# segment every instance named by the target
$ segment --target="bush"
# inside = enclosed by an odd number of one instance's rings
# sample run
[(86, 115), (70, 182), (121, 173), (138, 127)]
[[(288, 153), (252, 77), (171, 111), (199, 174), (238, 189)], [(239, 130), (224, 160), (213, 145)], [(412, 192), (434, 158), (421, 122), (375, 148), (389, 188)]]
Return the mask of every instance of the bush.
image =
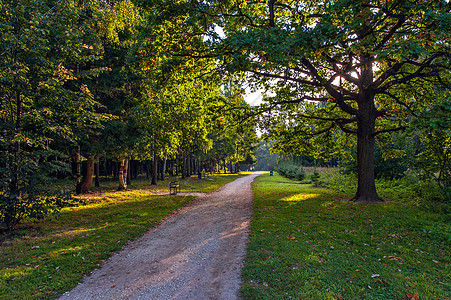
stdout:
[[(403, 178), (390, 180), (381, 178), (376, 180), (376, 188), (378, 193), (381, 198), (392, 201), (399, 201), (401, 202), (408, 201), (425, 208), (425, 209), (446, 214), (451, 210), (451, 203), (442, 192), (436, 181), (423, 179), (416, 173), (409, 169)], [(355, 174), (344, 174), (336, 170), (327, 171), (321, 172), (321, 184), (326, 187), (342, 192), (345, 197), (351, 198), (355, 193), (357, 189), (357, 179)]]
[(292, 162), (284, 162), (279, 164), (277, 169), (278, 173), (287, 178), (292, 179), (298, 180), (300, 181), (304, 179), (306, 173), (303, 167), (292, 164)]
[[(14, 157), (11, 155), (4, 157), (4, 161), (10, 163), (5, 166), (0, 166), (0, 227), (10, 232), (24, 219), (28, 218), (35, 219), (41, 219), (49, 214), (58, 213), (63, 207), (72, 206), (79, 204), (81, 200), (74, 199), (70, 193), (62, 191), (52, 191), (47, 188), (52, 179), (49, 174), (59, 170), (63, 170), (63, 165), (57, 161), (46, 161), (48, 154), (56, 154), (56, 152), (44, 151), (27, 152), (23, 151), (18, 157), (17, 161), (14, 161)], [(15, 164), (19, 166), (16, 168), (6, 167)], [(11, 184), (15, 179), (18, 184)]]
[(316, 188), (317, 187), (320, 185), (320, 175), (317, 169), (315, 168), (314, 167), (312, 174), (310, 176), (311, 181), (312, 181)]

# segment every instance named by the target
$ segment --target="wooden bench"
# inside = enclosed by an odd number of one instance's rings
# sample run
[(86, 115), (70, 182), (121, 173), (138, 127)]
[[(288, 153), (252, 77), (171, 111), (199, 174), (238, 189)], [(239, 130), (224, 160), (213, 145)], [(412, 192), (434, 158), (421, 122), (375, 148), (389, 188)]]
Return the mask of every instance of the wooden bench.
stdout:
[(178, 180), (174, 180), (176, 181), (171, 181), (170, 184), (169, 188), (170, 190), (170, 194), (173, 195), (177, 195), (177, 191), (178, 192), (182, 191), (180, 189), (180, 184)]

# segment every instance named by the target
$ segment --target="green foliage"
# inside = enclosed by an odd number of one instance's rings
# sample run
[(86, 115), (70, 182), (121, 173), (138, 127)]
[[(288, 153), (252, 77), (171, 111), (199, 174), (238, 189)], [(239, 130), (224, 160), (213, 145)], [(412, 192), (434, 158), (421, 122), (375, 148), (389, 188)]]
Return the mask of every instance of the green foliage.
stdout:
[[(415, 140), (400, 134), (392, 134), (393, 141), (398, 141), (390, 144), (387, 141), (383, 148), (378, 142), (375, 147), (374, 166), (375, 177), (378, 179), (382, 178), (387, 179), (398, 179), (403, 177), (406, 171), (414, 166), (415, 154), (416, 153), (421, 150), (421, 145), (415, 143)], [(357, 174), (357, 160), (355, 147), (349, 147), (348, 152), (353, 153), (340, 161), (340, 166), (343, 167), (343, 172), (350, 174)]]
[[(445, 214), (451, 210), (450, 202), (449, 202), (436, 181), (425, 180), (420, 173), (417, 173), (412, 170), (408, 170), (402, 178), (396, 179), (387, 179), (381, 178), (376, 180), (376, 187), (378, 188), (380, 196), (387, 201), (408, 202), (425, 209)], [(333, 189), (340, 192), (346, 197), (350, 198), (357, 184), (357, 179), (355, 174), (350, 174), (337, 169), (330, 169), (320, 172), (320, 178), (321, 186)]]
[(315, 187), (319, 187), (320, 183), (320, 174), (316, 168), (315, 167), (310, 175), (310, 178), (313, 183)]
[(437, 95), (439, 99), (437, 104), (433, 105), (426, 111), (422, 112), (419, 118), (414, 121), (415, 129), (419, 131), (420, 139), (424, 146), (424, 150), (418, 154), (417, 161), (417, 165), (422, 171), (423, 178), (436, 181), (446, 198), (451, 202), (451, 99), (448, 91), (447, 93), (441, 93)]
[[(195, 5), (190, 12), (193, 20), (203, 20), (208, 36), (206, 43), (187, 51), (174, 49), (175, 57), (184, 55), (196, 59), (216, 57), (218, 69), (250, 83), (251, 88), (264, 90), (264, 104), (254, 113), (261, 114), (261, 125), (265, 130), (265, 138), (275, 141), (274, 151), (294, 155), (304, 154), (327, 159), (338, 158), (352, 135), (356, 136), (360, 146), (357, 153), (359, 185), (356, 197), (366, 201), (378, 201), (374, 183), (373, 149), (374, 139), (408, 127), (412, 118), (429, 108), (435, 88), (449, 89), (450, 51), (449, 35), (451, 15), (448, 1), (380, 1), (376, 0), (362, 1), (340, 0), (327, 2), (307, 1), (279, 1), (259, 2), (219, 0)], [(214, 27), (221, 27), (224, 37), (215, 32)], [(177, 5), (167, 9), (167, 13), (176, 11)], [(399, 171), (387, 176), (397, 177), (403, 172)], [(387, 175), (388, 170), (380, 170)]]
[[(16, 159), (8, 152), (2, 157), (2, 161), (5, 165), (0, 167), (0, 228), (12, 231), (23, 219), (42, 219), (48, 214), (57, 213), (64, 207), (76, 205), (81, 202), (73, 198), (71, 194), (63, 191), (52, 191), (48, 190), (47, 186), (51, 181), (50, 173), (64, 170), (65, 165), (51, 160), (47, 161), (50, 155), (59, 155), (54, 151), (47, 151), (37, 150), (32, 152), (28, 152), (22, 151)], [(12, 184), (11, 179), (18, 177), (20, 181), (17, 190), (8, 185)], [(17, 168), (5, 167), (18, 164)]]
[[(243, 282), (241, 293), (243, 299), (404, 299), (409, 294), (413, 295), (417, 293), (420, 299), (447, 299), (449, 295), (450, 229), (449, 215), (440, 213), (417, 205), (408, 195), (400, 201), (391, 201), (380, 204), (358, 204), (341, 200), (344, 194), (332, 190), (313, 188), (308, 185), (299, 185), (276, 174), (274, 176), (262, 175), (256, 178), (253, 183), (254, 199), (254, 211), (245, 264), (242, 274)], [(342, 185), (348, 184), (342, 181)]]
[(303, 180), (306, 174), (305, 170), (304, 170), (303, 166), (299, 166), (295, 164), (294, 163), (293, 161), (289, 160), (285, 161), (283, 161), (278, 164), (277, 168), (277, 172), (278, 172), (283, 176), (292, 179), (296, 180), (301, 181)]
[(49, 2), (23, 1), (0, 2), (0, 78), (0, 147), (2, 151), (0, 155), (0, 166), (2, 173), (0, 185), (1, 205), (1, 220), (4, 226), (11, 230), (24, 218), (43, 218), (46, 214), (58, 211), (61, 207), (74, 203), (68, 195), (46, 191), (47, 180), (57, 172), (65, 170), (65, 166), (57, 160), (62, 156), (56, 150), (59, 145), (73, 143), (80, 128), (95, 127), (104, 118), (94, 111), (98, 103), (94, 99), (92, 94), (81, 79), (94, 74), (71, 69), (77, 64), (91, 63), (99, 58), (100, 50), (95, 36), (90, 33), (97, 21), (95, 18), (84, 18), (88, 10), (92, 12), (90, 4), (75, 5), (72, 1), (60, 1), (57, 6)]
[(278, 157), (280, 155), (271, 153), (270, 149), (272, 148), (273, 143), (261, 142), (260, 142), (259, 146), (256, 152), (257, 161), (255, 166), (255, 170), (267, 171), (268, 170), (273, 170), (276, 168)]

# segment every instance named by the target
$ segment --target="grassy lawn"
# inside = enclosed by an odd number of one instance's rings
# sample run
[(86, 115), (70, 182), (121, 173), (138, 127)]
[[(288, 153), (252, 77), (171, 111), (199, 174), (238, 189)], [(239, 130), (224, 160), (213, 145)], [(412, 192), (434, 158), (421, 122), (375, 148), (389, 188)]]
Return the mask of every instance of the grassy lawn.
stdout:
[(343, 201), (344, 194), (327, 189), (317, 188), (284, 178), (275, 173), (272, 177), (266, 174), (257, 177), (253, 184), (255, 204), (246, 264), (242, 274), (244, 283), (242, 289), (242, 294), (245, 299), (416, 299), (417, 294), (420, 299), (451, 299), (450, 272), (450, 224), (449, 215), (435, 213), (407, 201), (387, 201), (382, 204), (357, 204)]
[[(83, 196), (86, 204), (78, 207), (63, 209), (59, 218), (52, 218), (37, 222), (26, 222), (11, 236), (0, 236), (0, 299), (53, 299), (75, 286), (84, 276), (97, 267), (114, 252), (122, 248), (127, 242), (140, 236), (176, 209), (195, 198), (191, 196), (153, 196), (151, 192), (160, 191), (168, 192), (169, 180), (156, 187), (151, 187), (149, 181), (137, 180), (132, 183), (128, 192), (115, 192), (116, 182), (104, 184), (102, 192)], [(181, 181), (182, 191), (199, 192), (210, 192), (242, 175), (214, 175), (203, 179), (191, 178)]]

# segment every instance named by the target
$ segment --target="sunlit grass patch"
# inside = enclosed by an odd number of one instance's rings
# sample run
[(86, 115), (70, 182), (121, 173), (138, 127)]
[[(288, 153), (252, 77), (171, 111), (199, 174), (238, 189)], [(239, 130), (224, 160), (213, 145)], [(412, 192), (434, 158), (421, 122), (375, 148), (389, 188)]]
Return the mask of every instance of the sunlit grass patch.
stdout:
[(450, 226), (446, 216), (425, 210), (406, 199), (398, 202), (391, 201), (376, 205), (355, 203), (340, 200), (345, 196), (339, 192), (318, 188), (314, 188), (310, 185), (296, 184), (275, 174), (274, 176), (263, 175), (254, 180), (254, 211), (245, 267), (243, 271), (243, 280), (242, 295), (246, 299), (403, 299), (409, 294), (419, 293), (420, 299), (450, 299)]
[(297, 194), (287, 197), (280, 199), (281, 201), (292, 202), (297, 202), (306, 200), (314, 198), (316, 198), (321, 195), (320, 194), (312, 193), (303, 193), (301, 194)]

